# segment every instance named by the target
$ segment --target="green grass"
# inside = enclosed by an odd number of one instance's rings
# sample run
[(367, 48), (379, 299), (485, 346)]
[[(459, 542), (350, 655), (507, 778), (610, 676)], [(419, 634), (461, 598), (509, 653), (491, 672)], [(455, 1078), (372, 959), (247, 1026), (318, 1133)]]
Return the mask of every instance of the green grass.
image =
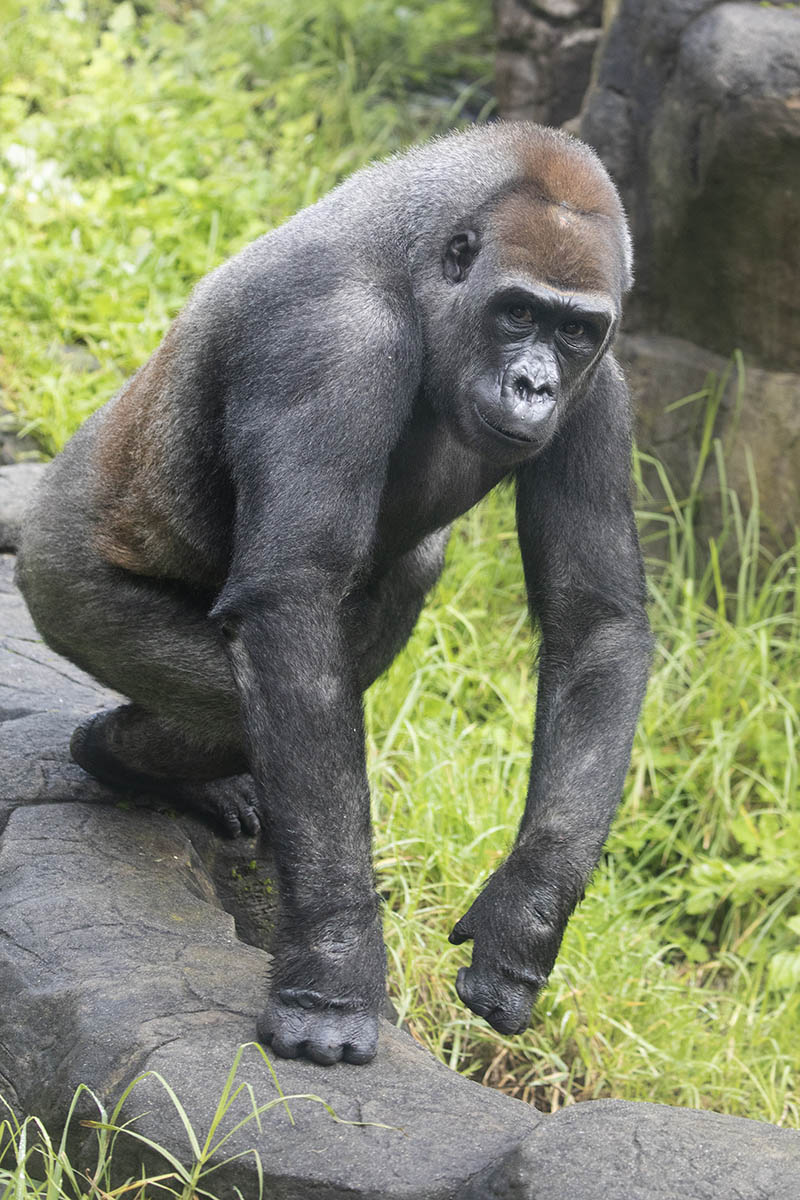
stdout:
[[(489, 7), (480, 0), (409, 0), (401, 6), (390, 0), (209, 0), (201, 6), (179, 0), (86, 4), (83, 0), (3, 0), (0, 72), (0, 384), (4, 406), (51, 451), (149, 355), (197, 279), (232, 253), (319, 196), (365, 162), (490, 107)], [(77, 371), (63, 347), (86, 346), (99, 365), (92, 373)]]
[[(534, 648), (529, 637), (510, 497), (501, 491), (457, 525), (446, 573), (407, 650), (366, 698), (378, 872), (384, 896), (392, 994), (416, 1036), (453, 1067), (549, 1109), (588, 1097), (611, 1096), (688, 1104), (800, 1126), (800, 717), (800, 546), (769, 565), (759, 542), (757, 497), (748, 518), (726, 494), (725, 523), (708, 552), (693, 532), (693, 496), (644, 521), (644, 533), (666, 529), (670, 559), (650, 572), (657, 652), (623, 805), (587, 896), (571, 922), (559, 962), (526, 1036), (503, 1039), (459, 1005), (452, 982), (469, 949), (449, 946), (447, 933), (510, 845), (526, 788), (532, 718)], [(473, 0), (395, 4), (385, 0), (260, 0), (119, 4), (7, 4), (0, 69), (0, 398), (15, 425), (30, 428), (50, 452), (149, 354), (198, 277), (249, 240), (314, 199), (360, 163), (478, 112), (486, 103), (488, 4)], [(97, 370), (78, 370), (63, 348), (78, 346), (95, 358)], [(719, 454), (710, 430), (703, 454)], [(719, 563), (735, 577), (725, 586)]]
[(509, 496), (500, 492), (458, 524), (447, 573), (405, 653), (368, 695), (370, 766), (375, 800), (378, 868), (387, 904), (387, 931), (395, 1002), (418, 1036), (450, 1065), (549, 1109), (575, 1099), (611, 1096), (693, 1105), (800, 1126), (800, 775), (800, 595), (797, 589), (798, 549), (788, 554), (761, 586), (753, 565), (743, 567), (742, 603), (717, 591), (712, 570), (693, 583), (671, 565), (651, 570), (651, 614), (658, 647), (622, 808), (586, 899), (573, 917), (554, 974), (524, 1037), (503, 1039), (459, 1005), (451, 981), (469, 950), (448, 945), (447, 934), (511, 842), (526, 790), (533, 690), (522, 581)]

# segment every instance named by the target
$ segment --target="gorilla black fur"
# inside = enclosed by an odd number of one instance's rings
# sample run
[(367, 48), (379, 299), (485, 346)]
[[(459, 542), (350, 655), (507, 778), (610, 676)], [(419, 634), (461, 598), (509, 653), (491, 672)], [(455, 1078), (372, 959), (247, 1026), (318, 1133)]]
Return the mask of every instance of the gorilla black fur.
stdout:
[(451, 941), (474, 940), (472, 965), (458, 973), (460, 998), (504, 1034), (522, 1030), (557, 954), (565, 925), (596, 863), (620, 795), (648, 669), (650, 645), (641, 561), (629, 498), (630, 416), (625, 384), (610, 350), (631, 271), (629, 238), (618, 196), (594, 153), (574, 139), (533, 126), (497, 124), (444, 138), (363, 170), (202, 280), (156, 352), (119, 394), (89, 419), (51, 466), (24, 535), (17, 576), (39, 630), (52, 647), (132, 701), (88, 721), (73, 734), (72, 755), (87, 771), (119, 788), (157, 791), (221, 816), (229, 832), (265, 830), (275, 853), (282, 902), (271, 991), (258, 1033), (279, 1055), (361, 1063), (374, 1057), (386, 965), (370, 855), (371, 837), (361, 695), (404, 644), (441, 569), (449, 524), (506, 476), (516, 481), (518, 532), (532, 614), (542, 631), (536, 728), (527, 802), (516, 845), (452, 933)]

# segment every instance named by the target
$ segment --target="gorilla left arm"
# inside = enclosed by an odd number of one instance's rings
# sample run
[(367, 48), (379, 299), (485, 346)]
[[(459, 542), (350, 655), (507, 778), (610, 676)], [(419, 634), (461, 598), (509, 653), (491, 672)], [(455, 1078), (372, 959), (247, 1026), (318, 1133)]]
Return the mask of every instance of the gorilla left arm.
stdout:
[(647, 678), (651, 648), (642, 564), (629, 496), (630, 460), (630, 423), (627, 393), (619, 370), (609, 355), (598, 369), (588, 393), (542, 455), (517, 471), (518, 531), (532, 615), (539, 620), (542, 637), (535, 737), (527, 800), (515, 848), (450, 935), (454, 943), (474, 938), (472, 967), (460, 970), (456, 986), (462, 1000), (504, 1034), (526, 1028), (532, 1004), (553, 966), (568, 919), (598, 859), (620, 797)]

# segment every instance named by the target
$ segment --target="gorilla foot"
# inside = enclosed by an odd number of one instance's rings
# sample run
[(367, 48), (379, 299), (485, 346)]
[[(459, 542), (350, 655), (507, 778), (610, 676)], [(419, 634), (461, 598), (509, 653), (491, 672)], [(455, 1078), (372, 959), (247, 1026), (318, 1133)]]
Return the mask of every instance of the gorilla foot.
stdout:
[(375, 1012), (325, 1000), (318, 992), (296, 988), (281, 988), (270, 999), (258, 1022), (258, 1039), (282, 1058), (306, 1058), (323, 1066), (342, 1061), (352, 1064), (366, 1064), (376, 1056), (378, 1037), (378, 1018)]
[(149, 786), (152, 792), (155, 780), (144, 772), (131, 768), (110, 748), (107, 735), (109, 723), (119, 709), (109, 713), (103, 712), (94, 714), (75, 728), (70, 741), (70, 752), (72, 759), (88, 773), (101, 782), (117, 790), (134, 791), (144, 791)]
[(111, 712), (95, 714), (76, 728), (70, 742), (70, 752), (74, 761), (92, 776), (116, 791), (147, 797), (158, 797), (176, 806), (208, 817), (229, 837), (257, 835), (260, 829), (254, 783), (248, 775), (240, 775), (216, 779), (190, 780), (152, 774), (129, 764), (111, 747), (109, 733), (113, 732), (121, 716), (131, 710), (118, 709)]
[(251, 777), (246, 774), (235, 777), (203, 782), (176, 782), (164, 793), (175, 805), (197, 814), (207, 816), (227, 837), (234, 838), (239, 836), (257, 837), (261, 829), (257, 806), (255, 786)]

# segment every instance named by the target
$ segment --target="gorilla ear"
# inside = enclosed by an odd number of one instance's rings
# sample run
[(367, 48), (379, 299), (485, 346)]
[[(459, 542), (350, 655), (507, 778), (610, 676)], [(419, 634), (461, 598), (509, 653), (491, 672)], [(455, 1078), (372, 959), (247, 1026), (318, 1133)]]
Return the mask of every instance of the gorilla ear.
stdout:
[(463, 230), (452, 236), (445, 250), (443, 261), (443, 270), (445, 278), (454, 283), (463, 281), (466, 277), (480, 250), (480, 241), (477, 233), (472, 230)]

